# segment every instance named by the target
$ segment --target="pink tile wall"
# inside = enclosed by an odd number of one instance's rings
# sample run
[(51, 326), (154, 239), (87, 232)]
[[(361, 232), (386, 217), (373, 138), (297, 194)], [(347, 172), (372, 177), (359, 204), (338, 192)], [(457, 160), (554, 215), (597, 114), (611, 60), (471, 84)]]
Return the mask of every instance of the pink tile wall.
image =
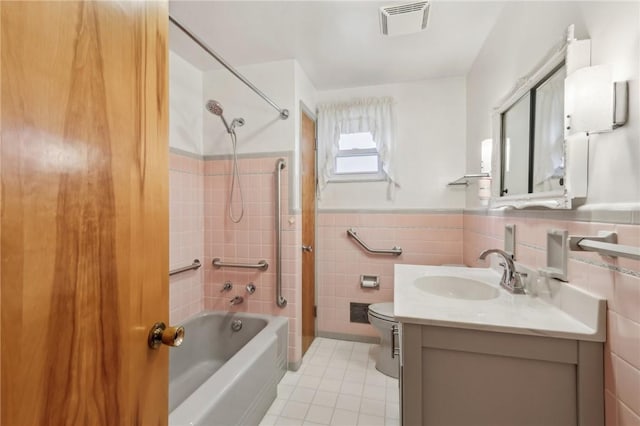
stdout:
[[(393, 301), (393, 272), (395, 263), (438, 265), (448, 263), (462, 263), (463, 243), (463, 219), (461, 214), (341, 213), (320, 213), (318, 217), (317, 240), (317, 263), (318, 331), (323, 332), (370, 336), (378, 336), (370, 324), (351, 323), (349, 317), (349, 302), (375, 303)], [(349, 227), (354, 228), (363, 241), (373, 248), (388, 248), (399, 246), (404, 250), (401, 256), (367, 254), (346, 232)], [(379, 275), (381, 284), (379, 290), (360, 288), (360, 277), (363, 273)]]
[[(621, 258), (603, 257), (596, 253), (571, 252), (568, 268), (570, 282), (608, 300), (608, 340), (605, 345), (605, 406), (607, 426), (640, 425), (640, 261)], [(619, 243), (632, 246), (640, 246), (640, 226), (603, 223), (523, 218), (511, 218), (464, 214), (464, 261), (471, 266), (486, 265), (477, 261), (478, 254), (486, 248), (503, 248), (504, 224), (516, 224), (516, 257), (519, 262), (534, 267), (544, 267), (546, 260), (546, 230), (554, 228), (568, 230), (570, 234), (583, 235), (597, 235), (599, 230), (618, 231)]]
[[(204, 183), (203, 172), (204, 166), (203, 161), (175, 153), (170, 153), (170, 270), (191, 264), (194, 259), (199, 259), (202, 263), (204, 254), (204, 238), (203, 193)], [(170, 277), (170, 320), (171, 324), (180, 323), (190, 316), (202, 310), (204, 305), (204, 275), (201, 266), (199, 270), (180, 273)]]
[[(232, 162), (228, 160), (206, 160), (204, 167), (204, 249), (205, 271), (204, 302), (205, 309), (259, 313), (289, 317), (289, 362), (297, 362), (301, 357), (301, 329), (300, 325), (301, 311), (300, 301), (301, 263), (300, 241), (301, 237), (300, 215), (291, 213), (289, 207), (289, 167), (282, 170), (282, 282), (283, 294), (289, 304), (284, 308), (278, 308), (275, 302), (276, 271), (275, 258), (275, 164), (279, 157), (238, 159), (245, 207), (243, 219), (238, 223), (232, 222), (228, 215), (228, 200), (231, 182)], [(226, 262), (255, 264), (260, 260), (266, 260), (269, 264), (268, 270), (263, 272), (256, 269), (214, 268), (210, 265), (214, 257)], [(234, 296), (243, 296), (244, 303), (232, 307), (229, 303)], [(240, 210), (239, 197), (234, 197), (234, 215), (238, 217)], [(226, 281), (232, 281), (233, 289), (224, 293), (220, 291)], [(256, 291), (252, 296), (245, 290), (248, 283), (255, 283)]]

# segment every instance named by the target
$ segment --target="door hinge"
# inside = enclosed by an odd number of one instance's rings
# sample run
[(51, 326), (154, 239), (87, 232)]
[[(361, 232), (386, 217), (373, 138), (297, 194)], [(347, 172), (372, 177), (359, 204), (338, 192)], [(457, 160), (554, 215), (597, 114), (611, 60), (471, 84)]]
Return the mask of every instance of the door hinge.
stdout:
[(318, 306), (314, 305), (313, 310), (313, 316), (316, 317), (317, 317), (317, 307)]

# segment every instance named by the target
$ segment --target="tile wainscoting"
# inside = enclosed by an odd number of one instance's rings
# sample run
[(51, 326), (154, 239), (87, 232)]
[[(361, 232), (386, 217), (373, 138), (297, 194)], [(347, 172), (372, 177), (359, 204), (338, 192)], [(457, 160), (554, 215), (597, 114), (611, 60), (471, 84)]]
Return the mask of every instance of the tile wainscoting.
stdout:
[[(393, 301), (393, 272), (395, 263), (436, 265), (445, 264), (461, 264), (463, 259), (463, 223), (462, 210), (428, 211), (412, 213), (394, 212), (319, 212), (317, 232), (317, 267), (318, 333), (327, 335), (378, 336), (371, 325), (350, 322), (350, 302), (373, 303)], [(397, 246), (403, 248), (401, 256), (368, 254), (345, 232), (350, 228), (354, 228), (363, 241), (372, 248), (388, 249)], [(380, 276), (380, 289), (367, 289), (359, 287), (361, 274)]]
[[(301, 262), (301, 215), (290, 208), (289, 167), (282, 171), (282, 281), (283, 295), (289, 301), (283, 310), (275, 305), (275, 166), (277, 159), (291, 154), (271, 154), (260, 157), (238, 158), (245, 212), (240, 224), (232, 222), (228, 215), (228, 200), (231, 182), (232, 161), (226, 157), (205, 158), (173, 149), (170, 156), (170, 261), (171, 269), (187, 265), (197, 258), (203, 265), (200, 269), (175, 275), (170, 278), (170, 323), (179, 323), (204, 309), (260, 313), (289, 316), (289, 359), (294, 365), (301, 360), (301, 306), (300, 302)], [(268, 270), (228, 268), (215, 268), (210, 264), (216, 256), (226, 262), (241, 263), (256, 263), (264, 258), (269, 264)], [(235, 217), (239, 215), (240, 207), (237, 187), (233, 205)], [(220, 293), (225, 281), (231, 281), (234, 285), (231, 291)], [(235, 296), (243, 296), (243, 304), (231, 306), (229, 302)], [(250, 295), (246, 290), (246, 285), (252, 282), (256, 285), (256, 292)]]
[[(230, 220), (228, 212), (228, 199), (231, 185), (232, 161), (228, 159), (209, 159), (205, 161), (204, 191), (205, 209), (204, 230), (206, 267), (205, 271), (204, 304), (206, 309), (260, 313), (289, 317), (289, 361), (295, 364), (301, 359), (301, 296), (300, 292), (301, 272), (301, 215), (290, 210), (289, 177), (289, 166), (282, 171), (281, 221), (282, 227), (282, 292), (288, 303), (284, 308), (279, 308), (275, 302), (276, 269), (275, 224), (275, 165), (280, 156), (269, 156), (258, 158), (239, 158), (238, 162), (245, 206), (244, 218), (237, 224)], [(260, 260), (266, 260), (269, 265), (267, 270), (228, 268), (212, 268), (211, 263), (214, 258), (219, 258), (226, 262), (255, 264)], [(237, 187), (233, 205), (235, 217), (239, 215), (238, 191)], [(229, 302), (235, 296), (242, 296), (245, 302), (231, 307)], [(231, 281), (233, 285), (232, 291), (220, 292), (226, 281)], [(245, 286), (253, 282), (257, 288), (254, 294), (248, 294)]]
[[(170, 212), (169, 217), (170, 231), (170, 269), (175, 269), (191, 264), (195, 258), (204, 262), (204, 192), (204, 165), (202, 160), (188, 156), (170, 153), (169, 160), (169, 172)], [(203, 310), (204, 306), (203, 292), (204, 288), (204, 268), (177, 274), (170, 277), (170, 324), (180, 323), (189, 317)]]

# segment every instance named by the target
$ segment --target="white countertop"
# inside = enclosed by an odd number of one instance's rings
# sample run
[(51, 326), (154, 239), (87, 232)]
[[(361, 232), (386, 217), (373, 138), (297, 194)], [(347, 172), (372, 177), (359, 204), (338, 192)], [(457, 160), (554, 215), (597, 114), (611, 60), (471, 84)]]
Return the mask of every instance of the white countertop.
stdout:
[[(441, 326), (529, 335), (553, 337), (602, 342), (606, 340), (606, 301), (584, 292), (566, 283), (554, 284), (547, 297), (536, 297), (529, 295), (514, 295), (499, 286), (501, 274), (492, 269), (396, 264), (394, 275), (394, 315), (399, 322)], [(499, 297), (487, 300), (463, 300), (434, 295), (418, 289), (414, 284), (415, 278), (430, 276), (454, 276), (482, 281), (499, 289)]]

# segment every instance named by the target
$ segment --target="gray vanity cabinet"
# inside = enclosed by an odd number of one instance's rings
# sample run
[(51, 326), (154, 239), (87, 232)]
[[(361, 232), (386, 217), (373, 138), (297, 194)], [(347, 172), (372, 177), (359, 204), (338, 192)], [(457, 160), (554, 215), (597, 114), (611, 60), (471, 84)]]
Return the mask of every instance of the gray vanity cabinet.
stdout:
[(604, 425), (603, 352), (602, 343), (565, 339), (402, 323), (402, 421), (404, 426), (502, 426), (572, 426)]

